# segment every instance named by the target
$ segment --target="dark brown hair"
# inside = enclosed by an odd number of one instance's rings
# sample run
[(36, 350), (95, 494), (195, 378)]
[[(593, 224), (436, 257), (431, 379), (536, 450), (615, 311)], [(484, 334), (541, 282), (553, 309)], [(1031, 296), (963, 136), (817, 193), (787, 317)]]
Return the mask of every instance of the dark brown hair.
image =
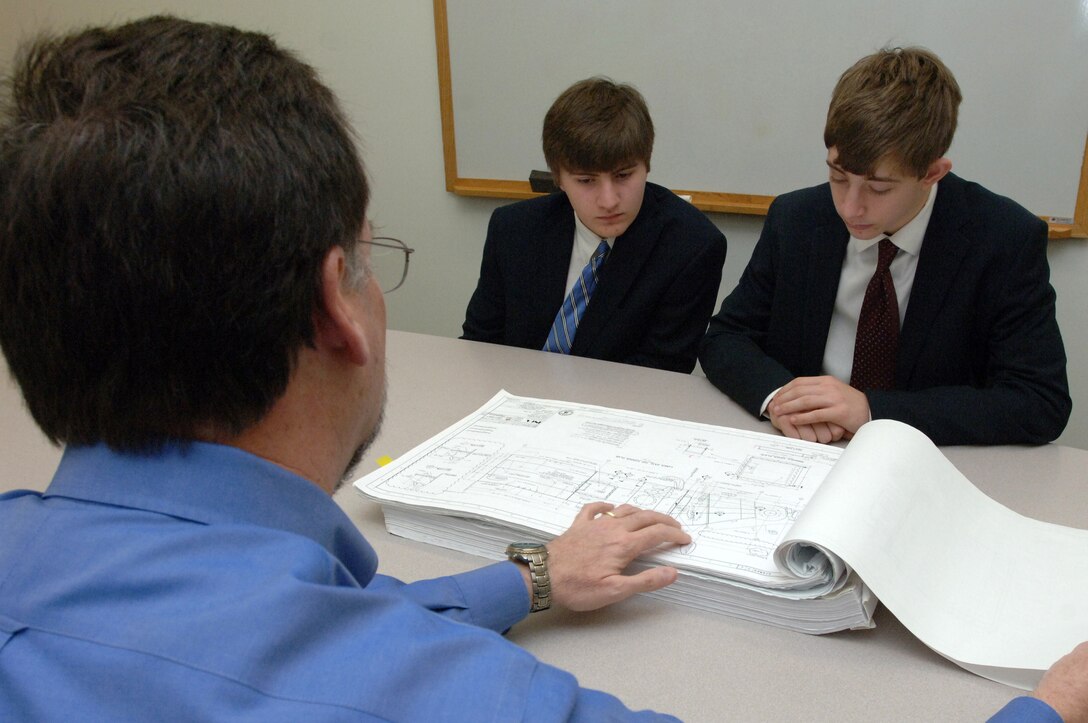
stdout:
[(117, 449), (142, 449), (207, 431), (236, 434), (261, 418), (284, 390), (301, 346), (314, 342), (313, 318), (320, 296), (320, 265), (334, 244), (353, 251), (365, 220), (369, 186), (351, 134), (334, 96), (311, 69), (265, 35), (167, 17), (154, 17), (111, 28), (96, 28), (32, 44), (16, 62), (9, 105), (0, 116), (0, 345), (35, 420), (51, 440), (76, 445), (104, 442)]
[(824, 132), (824, 141), (827, 148), (835, 147), (838, 153), (837, 164), (850, 173), (870, 176), (884, 157), (890, 157), (906, 172), (920, 178), (925, 175), (930, 165), (945, 154), (950, 146), (956, 129), (958, 109), (962, 96), (954, 76), (935, 54), (923, 48), (910, 47), (881, 50), (858, 61), (841, 76), (833, 92)]
[(616, 83), (607, 78), (595, 77), (575, 83), (556, 99), (545, 116), (542, 137), (545, 160), (556, 179), (559, 170), (591, 172), (608, 172), (642, 161), (649, 170), (654, 138), (653, 124), (643, 96), (632, 86)]

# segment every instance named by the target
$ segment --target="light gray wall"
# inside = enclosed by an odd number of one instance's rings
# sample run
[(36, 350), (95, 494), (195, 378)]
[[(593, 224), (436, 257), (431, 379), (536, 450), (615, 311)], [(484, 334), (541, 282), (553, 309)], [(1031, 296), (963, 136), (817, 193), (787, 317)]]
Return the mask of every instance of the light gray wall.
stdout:
[[(951, 152), (964, 178), (987, 178), (987, 187), (1014, 198), (1039, 215), (1072, 216), (1088, 124), (1088, 93), (1071, 90), (1088, 88), (1088, 64), (1081, 63), (1088, 29), (1088, 11), (1083, 0), (1048, 0), (1039, 4), (1012, 0), (864, 0), (751, 2), (696, 0), (669, 3), (664, 13), (661, 0), (510, 2), (499, 0), (459, 0), (446, 3), (460, 177), (491, 179), (525, 179), (529, 169), (545, 167), (539, 140), (540, 120), (558, 93), (575, 81), (601, 74), (634, 83), (649, 100), (657, 133), (653, 170), (659, 184), (675, 189), (773, 195), (795, 187), (798, 179), (826, 173), (823, 155), (812, 150), (820, 142), (829, 96), (840, 73), (863, 55), (885, 45), (921, 45), (937, 53), (954, 70), (965, 95)], [(557, 52), (557, 37), (564, 47), (578, 52)]]
[[(110, 0), (0, 0), (0, 60), (6, 65), (20, 34), (44, 27), (63, 29), (88, 23), (129, 18), (167, 8), (192, 18), (222, 21), (271, 32), (318, 67), (341, 98), (358, 131), (374, 189), (371, 217), (384, 234), (402, 238), (416, 249), (407, 283), (387, 298), (390, 328), (457, 337), (465, 308), (476, 281), (489, 213), (504, 201), (458, 197), (445, 192), (432, 5), (423, 1), (342, 0), (310, 3), (244, 0), (229, 1), (191, 0), (186, 3)], [(1054, 284), (1058, 292), (1058, 312), (1070, 360), (1070, 383), (1074, 400), (1073, 418), (1059, 442), (1088, 449), (1088, 330), (1082, 319), (1088, 307), (1088, 241), (1053, 241), (1050, 254)], [(757, 217), (711, 215), (730, 243), (723, 279), (722, 295), (733, 288), (754, 246), (763, 219)], [(823, 180), (798, 178), (797, 187)]]

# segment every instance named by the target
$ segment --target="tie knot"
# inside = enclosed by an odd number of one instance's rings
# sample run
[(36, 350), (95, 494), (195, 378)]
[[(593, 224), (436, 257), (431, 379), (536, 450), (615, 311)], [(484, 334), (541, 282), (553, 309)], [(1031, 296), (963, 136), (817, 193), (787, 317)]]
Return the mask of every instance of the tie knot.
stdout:
[(899, 250), (897, 246), (886, 237), (879, 242), (878, 257), (877, 269), (887, 269)]
[(591, 266), (595, 271), (600, 265), (610, 250), (606, 240), (602, 239), (591, 257), (590, 262)]

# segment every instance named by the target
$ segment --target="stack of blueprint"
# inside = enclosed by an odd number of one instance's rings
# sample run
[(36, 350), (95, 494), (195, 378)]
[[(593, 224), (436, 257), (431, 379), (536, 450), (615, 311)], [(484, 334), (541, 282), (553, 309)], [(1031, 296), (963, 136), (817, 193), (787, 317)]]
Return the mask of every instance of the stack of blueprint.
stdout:
[(354, 484), (361, 493), (381, 504), (391, 533), (494, 559), (503, 559), (506, 543), (519, 539), (546, 541), (564, 532), (585, 503), (601, 501), (655, 510), (674, 516), (693, 540), (688, 546), (657, 550), (636, 561), (635, 567), (668, 564), (680, 570), (678, 582), (651, 595), (701, 609), (814, 634), (870, 626), (878, 597), (923, 643), (971, 671), (1014, 685), (1031, 688), (1045, 669), (1083, 639), (1088, 620), (1088, 531), (1028, 520), (988, 498), (966, 479), (921, 432), (899, 422), (879, 420), (863, 425), (845, 450), (787, 438), (575, 403), (517, 397), (501, 391), (476, 412)]
[[(851, 575), (839, 590), (815, 597), (763, 588), (686, 568), (680, 564), (678, 580), (667, 588), (645, 594), (703, 610), (808, 633), (817, 634), (853, 629), (872, 627), (871, 617), (879, 602), (855, 575)], [(387, 503), (382, 506), (387, 528), (392, 534), (494, 560), (505, 559), (504, 551), (508, 543), (515, 540), (547, 540), (554, 535), (541, 530), (498, 524), (433, 509), (424, 510)], [(630, 571), (634, 572), (654, 563), (640, 560)]]
[(516, 397), (502, 391), (476, 412), (355, 484), (363, 494), (381, 503), (390, 533), (493, 559), (503, 559), (506, 544), (514, 539), (547, 540), (565, 531), (585, 503), (603, 501), (657, 510), (677, 518), (694, 541), (686, 547), (656, 552), (639, 561), (641, 565), (669, 564), (682, 573), (671, 587), (651, 594), (694, 607), (812, 633), (869, 627), (878, 600), (840, 560), (814, 547), (795, 544), (792, 562), (774, 559), (796, 519), (842, 454), (842, 449), (769, 435), (580, 404)]

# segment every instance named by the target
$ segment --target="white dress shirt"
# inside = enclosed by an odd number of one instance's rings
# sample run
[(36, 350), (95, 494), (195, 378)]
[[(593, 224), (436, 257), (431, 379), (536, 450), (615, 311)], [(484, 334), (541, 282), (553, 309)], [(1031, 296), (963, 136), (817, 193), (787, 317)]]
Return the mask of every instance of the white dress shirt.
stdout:
[[(876, 269), (879, 243), (883, 236), (864, 241), (851, 236), (845, 256), (839, 282), (834, 309), (829, 328), (823, 363), (824, 372), (848, 384), (851, 376), (858, 321), (866, 289)], [(896, 291), (900, 328), (904, 319), (912, 288), (920, 252), (935, 200), (937, 184), (935, 184), (922, 208), (916, 216), (899, 230), (888, 237), (900, 251), (891, 262), (890, 271)]]
[[(583, 270), (592, 257), (602, 239), (581, 222), (575, 213), (575, 231), (566, 286), (568, 294), (580, 277)], [(615, 238), (606, 238), (610, 251), (614, 243)]]
[[(881, 235), (869, 240), (861, 240), (851, 236), (844, 259), (824, 353), (823, 372), (849, 385), (858, 321), (866, 289), (876, 269), (879, 241), (886, 236)], [(899, 313), (899, 321), (902, 326), (911, 292), (921, 248), (931, 215), (939, 184), (934, 184), (924, 205), (915, 217), (895, 233), (887, 237), (900, 249), (890, 266), (890, 271), (896, 291)], [(769, 403), (782, 387), (772, 391), (764, 400), (761, 411), (764, 416)]]

